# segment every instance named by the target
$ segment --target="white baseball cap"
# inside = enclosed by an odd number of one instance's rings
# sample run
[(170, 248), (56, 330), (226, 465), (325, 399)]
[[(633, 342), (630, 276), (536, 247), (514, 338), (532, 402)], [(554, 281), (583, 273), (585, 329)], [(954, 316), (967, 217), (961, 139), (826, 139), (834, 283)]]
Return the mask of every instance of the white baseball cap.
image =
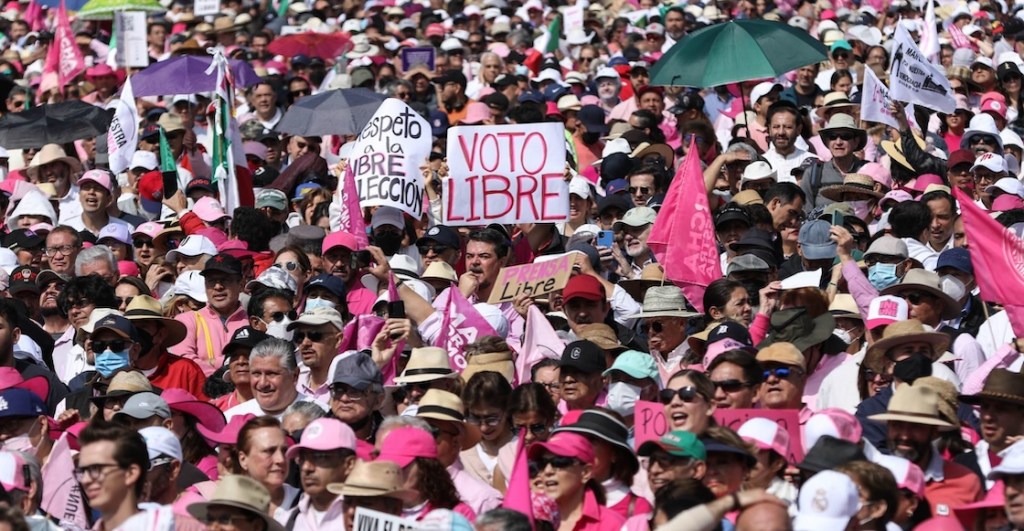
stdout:
[(819, 531), (825, 529), (845, 529), (852, 518), (857, 514), (861, 505), (857, 486), (850, 477), (845, 474), (831, 470), (824, 470), (810, 478), (800, 489), (798, 501), (798, 511), (793, 522), (793, 531)]
[(162, 456), (170, 457), (180, 462), (184, 461), (182, 448), (180, 442), (173, 432), (164, 427), (156, 426), (151, 426), (139, 430), (139, 434), (143, 436), (147, 447), (149, 458), (151, 462)]
[(971, 168), (971, 172), (981, 167), (986, 168), (995, 173), (1005, 173), (1007, 170), (1007, 166), (1004, 158), (1000, 155), (993, 153), (983, 153), (976, 159), (974, 164)]
[(166, 256), (166, 262), (174, 265), (180, 256), (194, 257), (202, 255), (206, 255), (213, 256), (217, 254), (217, 249), (213, 242), (205, 236), (193, 234), (185, 237), (181, 242), (179, 247), (168, 252)]
[(997, 480), (1005, 476), (1009, 476), (1024, 475), (1024, 441), (1018, 441), (998, 454), (1002, 459), (1001, 463), (990, 471), (988, 475), (988, 479)]
[(749, 419), (741, 425), (737, 433), (740, 437), (753, 444), (760, 450), (769, 450), (774, 451), (785, 459), (788, 455), (788, 450), (790, 442), (790, 436), (787, 430), (776, 422), (765, 418), (755, 417)]
[(999, 178), (993, 185), (986, 187), (985, 191), (990, 194), (998, 190), (1011, 194), (1024, 197), (1024, 186), (1017, 178), (1010, 177)]
[(208, 302), (205, 286), (205, 280), (199, 271), (189, 270), (181, 273), (177, 278), (173, 286), (174, 295), (185, 295), (197, 301), (204, 303)]
[(133, 153), (129, 166), (130, 169), (141, 168), (151, 171), (158, 167), (158, 161), (155, 153), (149, 151), (139, 150)]
[(760, 98), (768, 94), (777, 88), (780, 92), (783, 88), (780, 84), (768, 81), (760, 83), (753, 88), (750, 94), (749, 102), (753, 104), (757, 103)]

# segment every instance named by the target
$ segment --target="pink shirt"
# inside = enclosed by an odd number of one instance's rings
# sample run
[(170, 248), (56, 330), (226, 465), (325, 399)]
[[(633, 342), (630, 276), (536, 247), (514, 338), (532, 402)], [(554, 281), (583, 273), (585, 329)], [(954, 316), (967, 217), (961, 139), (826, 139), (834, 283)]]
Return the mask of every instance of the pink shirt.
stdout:
[[(247, 325), (248, 321), (244, 307), (240, 305), (226, 321), (222, 321), (220, 315), (207, 306), (196, 312), (185, 312), (174, 318), (186, 326), (186, 336), (180, 343), (169, 349), (172, 353), (195, 361), (202, 369), (205, 375), (209, 377), (223, 365), (223, 349), (237, 329)], [(197, 314), (201, 317), (201, 321), (204, 332), (197, 332)]]
[(621, 529), (626, 522), (625, 518), (611, 509), (603, 506), (598, 503), (592, 491), (588, 489), (585, 494), (583, 505), (583, 513), (573, 527), (573, 531), (617, 531)]

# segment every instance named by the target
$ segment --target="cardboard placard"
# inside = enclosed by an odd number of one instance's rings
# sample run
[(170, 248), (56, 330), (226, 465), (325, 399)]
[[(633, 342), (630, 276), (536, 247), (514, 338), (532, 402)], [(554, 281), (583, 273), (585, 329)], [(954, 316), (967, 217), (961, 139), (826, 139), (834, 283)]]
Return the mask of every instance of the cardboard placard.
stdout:
[(373, 510), (357, 506), (353, 523), (355, 529), (350, 531), (417, 531), (423, 529), (414, 521)]
[(147, 43), (147, 34), (146, 13), (137, 11), (125, 12), (115, 12), (116, 20), (115, 27), (117, 32), (116, 41), (116, 57), (119, 66), (134, 67), (145, 67), (149, 65), (149, 59)]
[[(757, 417), (769, 419), (777, 423), (787, 431), (790, 437), (789, 453), (786, 457), (790, 463), (798, 463), (803, 460), (802, 435), (798, 410), (738, 409), (717, 409), (713, 415), (717, 423), (736, 431), (746, 420)], [(638, 449), (645, 442), (658, 439), (669, 431), (669, 424), (662, 404), (653, 402), (637, 401), (634, 412), (635, 449)]]
[(454, 127), (448, 131), (447, 152), (450, 176), (445, 182), (445, 224), (451, 226), (480, 226), (492, 223), (509, 224), (566, 222), (569, 215), (569, 200), (568, 183), (564, 180), (566, 148), (563, 123), (543, 123), (539, 124)]
[(569, 253), (564, 256), (553, 260), (539, 261), (522, 265), (502, 268), (499, 273), (489, 299), (488, 304), (497, 304), (514, 300), (521, 293), (525, 293), (534, 298), (564, 288), (569, 279), (576, 260), (576, 253)]
[(349, 164), (353, 171), (361, 207), (380, 206), (391, 206), (406, 212), (416, 220), (422, 216), (425, 191), (419, 166), (427, 160), (432, 146), (432, 136), (430, 124), (402, 100), (390, 98), (383, 102), (360, 134), (352, 151)]
[(436, 55), (436, 49), (432, 47), (414, 47), (412, 48), (404, 48), (400, 50), (400, 56), (403, 73), (418, 67), (424, 67), (431, 71), (435, 71)]

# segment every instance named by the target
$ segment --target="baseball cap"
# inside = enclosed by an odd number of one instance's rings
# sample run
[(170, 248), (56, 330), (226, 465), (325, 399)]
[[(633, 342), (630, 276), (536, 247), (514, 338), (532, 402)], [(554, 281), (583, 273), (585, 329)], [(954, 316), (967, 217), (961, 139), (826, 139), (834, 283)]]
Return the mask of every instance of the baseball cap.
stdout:
[(30, 480), (25, 474), (27, 464), (24, 458), (18, 452), (10, 451), (0, 451), (0, 485), (6, 491), (20, 490), (28, 493), (30, 489)]
[(721, 354), (730, 350), (744, 350), (756, 354), (752, 339), (746, 327), (736, 321), (726, 320), (710, 330), (707, 337), (705, 354), (703, 363), (706, 368)]
[(38, 271), (30, 266), (18, 266), (12, 270), (9, 276), (9, 280), (8, 291), (13, 295), (23, 292), (28, 292), (39, 293), (38, 278)]
[(613, 230), (617, 232), (623, 230), (623, 226), (638, 227), (654, 223), (657, 215), (656, 211), (649, 207), (641, 206), (633, 208), (626, 212), (622, 219), (614, 224)]
[(855, 416), (845, 410), (838, 408), (826, 408), (814, 413), (807, 421), (802, 428), (803, 448), (808, 449), (813, 448), (822, 437), (828, 436), (855, 444), (860, 444), (863, 431), (860, 422)]
[(381, 206), (374, 211), (371, 220), (371, 228), (374, 229), (385, 225), (389, 225), (403, 230), (405, 226), (404, 216), (401, 210), (393, 207), (385, 206)]
[(755, 86), (751, 91), (749, 100), (752, 104), (757, 103), (759, 99), (767, 95), (771, 92), (776, 89), (780, 91), (783, 89), (782, 85), (772, 82), (762, 82)]
[(158, 161), (155, 153), (143, 150), (138, 150), (133, 153), (129, 166), (130, 169), (142, 168), (148, 171), (155, 170), (158, 166)]
[(304, 292), (308, 294), (314, 288), (322, 288), (327, 290), (344, 302), (347, 290), (343, 281), (339, 278), (331, 274), (325, 273), (321, 273), (309, 280), (304, 286)]
[(999, 191), (1018, 196), (1020, 197), (1024, 197), (1024, 185), (1017, 179), (1013, 177), (1004, 177), (994, 182), (996, 183), (985, 188), (985, 191), (990, 194)]
[(416, 245), (422, 245), (431, 241), (437, 242), (449, 248), (458, 249), (462, 246), (458, 233), (450, 227), (443, 225), (435, 225), (426, 231), (422, 237), (417, 240)]
[(590, 275), (576, 275), (569, 280), (562, 292), (564, 301), (568, 303), (571, 299), (578, 298), (595, 301), (606, 301), (607, 295), (604, 286), (598, 279)]
[(264, 208), (270, 208), (283, 211), (288, 209), (288, 199), (284, 192), (276, 189), (264, 188), (259, 194), (256, 199), (255, 208), (259, 209)]
[(203, 221), (207, 223), (212, 223), (229, 216), (228, 215), (223, 205), (216, 199), (208, 196), (198, 199), (193, 207), (193, 212)]
[(560, 361), (560, 366), (573, 368), (587, 374), (602, 373), (607, 369), (605, 353), (598, 345), (590, 341), (584, 340), (580, 340), (568, 344), (563, 351)]
[(292, 460), (296, 458), (301, 450), (327, 451), (345, 449), (355, 451), (357, 442), (354, 432), (348, 425), (336, 419), (330, 418), (321, 418), (311, 421), (303, 430), (299, 443), (289, 448), (286, 453), (286, 458)]
[(857, 514), (861, 505), (857, 485), (845, 474), (831, 470), (825, 470), (816, 474), (801, 486), (799, 494), (798, 510), (793, 522), (793, 531), (818, 531), (824, 529), (845, 529), (851, 518)]
[(103, 244), (105, 239), (113, 239), (115, 242), (127, 245), (131, 245), (132, 241), (131, 234), (131, 228), (128, 224), (114, 223), (109, 223), (101, 229), (97, 238), (98, 243)]
[(892, 295), (884, 295), (875, 298), (871, 301), (866, 321), (866, 326), (870, 331), (878, 327), (888, 325), (898, 321), (903, 321), (909, 319), (909, 308), (905, 299)]
[(731, 206), (727, 206), (720, 210), (714, 221), (716, 227), (732, 221), (740, 221), (744, 223), (748, 226), (752, 226), (752, 222), (748, 213), (745, 208), (733, 205)]
[(241, 277), (242, 275), (242, 265), (239, 259), (227, 253), (218, 253), (207, 261), (201, 274), (205, 277), (208, 272), (218, 271)]
[[(158, 459), (165, 458), (171, 458), (180, 462), (184, 462), (183, 452), (180, 441), (174, 433), (165, 427), (159, 426), (150, 426), (138, 431), (145, 441), (151, 466), (153, 466)], [(123, 409), (117, 413), (124, 413)]]
[(944, 267), (950, 267), (972, 275), (974, 274), (973, 265), (971, 261), (970, 252), (964, 248), (954, 248), (943, 251), (939, 256), (935, 269), (938, 270)]
[(534, 459), (547, 451), (555, 455), (575, 458), (585, 463), (594, 464), (595, 455), (592, 444), (584, 435), (568, 431), (557, 431), (547, 441), (534, 443), (529, 446), (527, 453), (529, 459)]
[(656, 450), (661, 450), (675, 457), (693, 458), (702, 461), (706, 461), (707, 456), (704, 444), (694, 433), (680, 430), (674, 430), (664, 435), (659, 439), (645, 442), (637, 449), (637, 456), (651, 456)]
[(318, 307), (303, 313), (299, 318), (292, 322), (287, 326), (287, 330), (293, 330), (297, 327), (302, 325), (311, 326), (318, 326), (326, 324), (331, 324), (340, 331), (344, 329), (344, 323), (341, 314), (333, 308), (325, 307)]
[(741, 425), (737, 432), (740, 437), (753, 444), (760, 450), (771, 450), (786, 459), (790, 440), (790, 436), (787, 430), (775, 421), (759, 417), (749, 419)]
[(831, 240), (830, 234), (831, 226), (829, 222), (822, 220), (815, 220), (803, 224), (799, 230), (798, 240), (803, 257), (809, 260), (813, 260), (834, 259), (837, 255), (837, 243)]
[(658, 387), (661, 388), (660, 374), (652, 356), (646, 353), (634, 350), (626, 350), (617, 356), (611, 367), (603, 372), (603, 376), (607, 376), (616, 371), (621, 372), (635, 379), (650, 379), (658, 383)]
[(137, 336), (136, 331), (130, 320), (120, 315), (114, 314), (108, 314), (94, 324), (92, 333), (94, 336), (101, 330), (108, 330), (125, 339), (136, 340)]
[(125, 403), (121, 410), (116, 413), (116, 415), (126, 415), (136, 419), (142, 420), (155, 416), (165, 419), (172, 417), (169, 405), (159, 396), (151, 392), (143, 392), (132, 395)]
[(764, 260), (753, 254), (742, 254), (734, 258), (729, 264), (727, 271), (727, 275), (743, 272), (770, 272), (771, 268), (769, 264)]
[(280, 266), (275, 265), (265, 269), (257, 278), (246, 283), (245, 289), (250, 292), (256, 289), (260, 286), (288, 291), (295, 293), (299, 290), (295, 278)]
[(437, 444), (430, 432), (416, 427), (407, 426), (394, 429), (387, 434), (380, 446), (380, 451), (377, 460), (394, 462), (403, 468), (407, 466), (417, 458), (429, 458), (434, 459), (438, 458)]
[(16, 229), (7, 234), (3, 239), (3, 247), (11, 250), (24, 249), (33, 249), (44, 244), (45, 240), (42, 236), (29, 229)]
[(336, 247), (342, 247), (354, 251), (359, 250), (359, 245), (355, 236), (349, 233), (341, 231), (329, 233), (325, 238), (322, 245), (322, 252), (324, 255)]
[(873, 462), (886, 468), (892, 473), (896, 481), (898, 488), (908, 490), (921, 498), (925, 497), (925, 489), (926, 481), (922, 470), (914, 463), (902, 457), (879, 454), (873, 457)]
[(110, 172), (102, 169), (94, 169), (86, 172), (77, 180), (77, 184), (81, 186), (86, 182), (93, 182), (101, 186), (109, 193), (112, 191), (113, 183), (114, 181)]
[(900, 257), (906, 259), (909, 255), (907, 245), (903, 240), (889, 235), (885, 235), (875, 240), (864, 254), (864, 258), (866, 259), (873, 255), (880, 255)]
[(212, 256), (217, 254), (217, 249), (213, 242), (208, 238), (202, 235), (192, 234), (184, 238), (181, 242), (178, 247), (167, 252), (165, 259), (168, 264), (175, 264), (180, 256), (190, 257), (194, 257), (202, 255), (208, 255)]
[[(251, 349), (264, 340), (271, 337), (263, 332), (255, 329), (249, 326), (245, 326), (236, 330), (229, 341), (224, 347), (223, 352), (226, 358), (233, 349), (237, 347), (241, 347)], [(225, 359), (225, 362), (229, 361)]]
[(334, 372), (332, 383), (342, 383), (361, 391), (367, 390), (372, 384), (383, 385), (383, 377), (380, 370), (370, 356), (364, 353), (360, 352), (341, 358), (334, 367)]
[(194, 191), (201, 190), (213, 193), (217, 191), (214, 187), (211, 180), (209, 178), (201, 177), (195, 177), (188, 182), (184, 193), (189, 194)]
[(456, 83), (465, 88), (468, 82), (466, 76), (459, 70), (450, 69), (445, 72), (445, 73), (432, 79), (432, 82), (443, 86), (448, 83)]
[(45, 405), (40, 397), (28, 389), (16, 388), (10, 388), (0, 391), (0, 419), (6, 418), (23, 417), (36, 417), (47, 414), (47, 410)]
[(1007, 167), (1005, 159), (1001, 155), (986, 152), (981, 154), (975, 159), (974, 164), (971, 169), (972, 171), (984, 167), (995, 173), (1003, 173), (1007, 171)]

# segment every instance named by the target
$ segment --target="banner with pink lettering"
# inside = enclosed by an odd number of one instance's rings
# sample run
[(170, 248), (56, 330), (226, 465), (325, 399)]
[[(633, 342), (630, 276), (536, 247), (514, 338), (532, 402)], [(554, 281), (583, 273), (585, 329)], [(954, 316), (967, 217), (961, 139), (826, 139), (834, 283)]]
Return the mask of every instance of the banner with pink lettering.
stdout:
[(448, 130), (447, 151), (450, 177), (445, 181), (444, 224), (451, 226), (566, 222), (569, 215), (569, 197), (568, 184), (565, 179), (566, 145), (564, 124), (559, 123), (455, 127)]
[(476, 341), (479, 337), (497, 334), (487, 321), (462, 294), (457, 287), (453, 286), (442, 293), (435, 302), (435, 307), (443, 307), (441, 329), (434, 345), (445, 349), (448, 353), (452, 369), (460, 372), (465, 369), (467, 364), (464, 353), (466, 344)]

